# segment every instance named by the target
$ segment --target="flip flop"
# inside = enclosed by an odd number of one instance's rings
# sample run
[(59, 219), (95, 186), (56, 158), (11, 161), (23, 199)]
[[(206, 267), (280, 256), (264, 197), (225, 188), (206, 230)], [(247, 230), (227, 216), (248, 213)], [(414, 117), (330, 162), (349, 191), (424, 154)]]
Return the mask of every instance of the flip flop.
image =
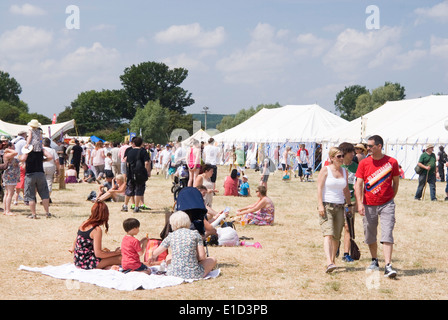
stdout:
[(327, 266), (326, 273), (331, 273), (337, 268), (336, 265), (332, 264), (331, 264)]
[(32, 215), (27, 216), (27, 218), (32, 219), (41, 219), (36, 215), (30, 214)]

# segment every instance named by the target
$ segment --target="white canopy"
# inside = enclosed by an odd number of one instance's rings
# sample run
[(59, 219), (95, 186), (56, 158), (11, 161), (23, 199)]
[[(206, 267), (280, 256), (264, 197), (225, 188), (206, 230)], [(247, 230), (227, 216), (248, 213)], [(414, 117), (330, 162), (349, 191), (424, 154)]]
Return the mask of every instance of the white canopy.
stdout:
[(185, 147), (189, 147), (192, 140), (194, 139), (200, 142), (205, 142), (206, 144), (211, 136), (203, 130), (201, 129), (188, 138), (182, 141), (182, 146)]
[(448, 95), (432, 95), (426, 97), (389, 102), (367, 114), (339, 128), (330, 131), (319, 139), (324, 142), (323, 154), (331, 145), (337, 145), (344, 141), (354, 143), (364, 142), (372, 135), (380, 135), (384, 141), (384, 153), (397, 159), (405, 172), (405, 177), (411, 179), (416, 177), (413, 169), (424, 149), (426, 144), (430, 143), (436, 146), (434, 152), (438, 153), (438, 145), (446, 146), (448, 142), (448, 132), (445, 127), (445, 123), (448, 119)]
[(335, 130), (330, 131), (325, 135), (321, 137), (321, 140), (335, 143), (345, 141), (355, 143), (363, 141), (370, 136), (376, 134), (381, 136), (385, 143), (404, 145), (423, 145), (427, 143), (442, 144), (448, 144), (448, 132), (445, 128), (445, 122), (448, 118), (448, 96), (444, 95), (432, 95), (427, 97), (389, 102), (367, 114)]
[(251, 142), (264, 143), (309, 142), (320, 142), (315, 138), (322, 136), (328, 131), (348, 123), (347, 121), (315, 104), (311, 105), (289, 105), (279, 108), (261, 110), (253, 116), (242, 123), (213, 137), (217, 142), (228, 143), (247, 143)]
[[(61, 132), (65, 132), (73, 128), (74, 128), (75, 123), (74, 119), (69, 121), (55, 124), (41, 125), (42, 132), (44, 137), (55, 137), (60, 136)], [(17, 136), (19, 132), (24, 131), (28, 131), (29, 127), (26, 125), (21, 125), (8, 123), (0, 120), (0, 130), (5, 132), (12, 136)]]

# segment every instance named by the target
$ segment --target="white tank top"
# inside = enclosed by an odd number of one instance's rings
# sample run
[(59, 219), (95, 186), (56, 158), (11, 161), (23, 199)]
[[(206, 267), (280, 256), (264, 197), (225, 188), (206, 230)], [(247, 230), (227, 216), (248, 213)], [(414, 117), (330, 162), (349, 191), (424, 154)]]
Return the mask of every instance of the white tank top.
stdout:
[(323, 202), (331, 203), (336, 204), (345, 204), (345, 198), (343, 190), (347, 185), (346, 169), (342, 168), (343, 170), (343, 178), (334, 178), (331, 169), (327, 166), (327, 177), (324, 185), (323, 192)]

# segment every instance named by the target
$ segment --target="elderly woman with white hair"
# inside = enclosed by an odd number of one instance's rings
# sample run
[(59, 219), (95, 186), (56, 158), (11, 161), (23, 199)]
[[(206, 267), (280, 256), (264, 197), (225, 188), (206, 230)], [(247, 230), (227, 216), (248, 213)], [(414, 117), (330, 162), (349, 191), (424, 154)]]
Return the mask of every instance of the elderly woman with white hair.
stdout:
[(191, 222), (189, 216), (184, 211), (177, 211), (170, 216), (170, 224), (173, 231), (164, 239), (159, 247), (152, 253), (151, 261), (154, 263), (158, 255), (159, 255), (171, 247), (171, 253), (167, 258), (168, 267), (167, 268), (167, 275), (176, 276), (185, 279), (199, 279), (205, 277), (215, 266), (217, 262), (215, 258), (206, 256), (202, 237), (197, 230), (190, 230)]

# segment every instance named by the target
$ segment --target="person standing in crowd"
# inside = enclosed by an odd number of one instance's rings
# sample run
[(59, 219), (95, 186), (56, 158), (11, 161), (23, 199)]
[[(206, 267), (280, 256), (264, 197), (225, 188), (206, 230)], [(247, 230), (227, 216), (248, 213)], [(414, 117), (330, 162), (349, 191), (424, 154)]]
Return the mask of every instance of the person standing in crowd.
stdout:
[(216, 186), (217, 172), (217, 166), (219, 159), (220, 153), (220, 149), (215, 144), (215, 142), (213, 138), (208, 139), (208, 144), (204, 147), (203, 154), (204, 163), (210, 166), (213, 170), (213, 174), (211, 177), (211, 181), (213, 184), (213, 188), (214, 190)]
[(74, 142), (75, 144), (71, 150), (72, 158), (72, 164), (74, 165), (77, 175), (76, 174), (77, 179), (79, 179), (79, 175), (82, 157), (83, 151), (84, 151), (80, 144), (79, 140), (75, 139)]
[(441, 182), (445, 182), (445, 164), (446, 164), (448, 160), (448, 156), (446, 152), (445, 153), (444, 148), (443, 146), (439, 146), (439, 151), (437, 155), (437, 166), (439, 177)]
[(330, 164), (321, 169), (318, 176), (317, 190), (319, 221), (324, 238), (324, 250), (327, 262), (326, 272), (331, 273), (336, 269), (335, 260), (341, 237), (345, 221), (344, 216), (344, 205), (345, 203), (352, 213), (353, 207), (348, 186), (348, 177), (347, 170), (342, 167), (344, 155), (340, 149), (336, 147), (332, 147), (329, 151)]
[(52, 160), (52, 155), (44, 149), (39, 152), (32, 152), (24, 154), (20, 157), (20, 161), (25, 161), (25, 187), (24, 191), (25, 197), (25, 201), (29, 201), (29, 206), (31, 213), (27, 218), (34, 219), (38, 219), (36, 212), (36, 190), (38, 193), (42, 200), (42, 204), (46, 213), (46, 217), (50, 218), (54, 216), (49, 212), (49, 191), (43, 167), (43, 160), (45, 155), (47, 161)]
[(194, 182), (199, 174), (201, 166), (201, 150), (200, 145), (198, 140), (194, 139), (191, 143), (190, 148), (187, 150), (186, 159), (188, 165), (189, 171), (189, 176), (188, 187), (192, 187)]
[(43, 164), (44, 171), (49, 191), (49, 202), (52, 203), (51, 198), (52, 187), (55, 174), (59, 174), (60, 164), (59, 166), (59, 161), (57, 153), (55, 149), (51, 148), (51, 140), (48, 138), (44, 138), (43, 141), (43, 146), (46, 151), (51, 154), (53, 159), (44, 161)]
[(121, 146), (119, 151), (119, 155), (121, 162), (121, 168), (120, 168), (122, 175), (123, 173), (126, 177), (126, 163), (125, 152), (130, 146), (130, 142), (126, 140)]
[(307, 149), (305, 148), (305, 144), (300, 144), (299, 148), (296, 155), (298, 166), (298, 174), (300, 178), (301, 182), (303, 182), (304, 178), (304, 170), (308, 170), (309, 157), (309, 153)]
[(428, 182), (430, 189), (430, 193), (431, 201), (437, 201), (436, 194), (436, 158), (433, 152), (435, 146), (429, 143), (425, 148), (425, 152), (423, 152), (419, 159), (418, 166), (424, 170), (419, 174), (417, 190), (415, 196), (415, 200), (421, 200), (422, 195), (424, 187)]
[(356, 175), (355, 193), (358, 211), (363, 218), (365, 241), (369, 248), (372, 259), (371, 263), (368, 269), (373, 270), (379, 270), (378, 256), (377, 233), (379, 218), (381, 225), (381, 237), (380, 241), (383, 245), (383, 250), (385, 265), (384, 277), (395, 278), (397, 273), (392, 267), (392, 256), (394, 241), (393, 233), (395, 224), (395, 205), (394, 200), (399, 188), (399, 166), (397, 160), (382, 153), (384, 141), (379, 135), (374, 135), (369, 138), (367, 147), (371, 156), (364, 159), (359, 163)]
[[(150, 157), (148, 152), (142, 147), (143, 141), (141, 137), (135, 137), (132, 141), (132, 146), (126, 150), (124, 157), (125, 156), (127, 163), (127, 172), (126, 170), (127, 182), (125, 196), (125, 203), (122, 208), (122, 212), (127, 212), (129, 200), (133, 197), (135, 206), (134, 208), (134, 212), (139, 212), (141, 206), (145, 206), (143, 200), (144, 195), (146, 188), (146, 182), (150, 174)], [(146, 180), (142, 181), (135, 181), (131, 171), (138, 159), (144, 164), (145, 170), (141, 172), (146, 175)]]
[(118, 176), (116, 175), (121, 174), (121, 160), (119, 156), (119, 150), (120, 152), (119, 143), (117, 142), (113, 142), (113, 147), (110, 152), (111, 152), (112, 158), (112, 169), (114, 176)]
[(20, 179), (20, 171), (19, 160), (17, 157), (17, 152), (14, 148), (14, 144), (8, 141), (5, 149), (3, 155), (3, 160), (9, 163), (7, 167), (4, 171), (2, 177), (4, 188), (4, 200), (3, 198), (4, 206), (4, 214), (8, 216), (12, 216), (16, 215), (11, 211), (11, 205), (16, 186)]
[(106, 156), (104, 152), (103, 143), (100, 139), (99, 141), (97, 141), (95, 145), (95, 149), (91, 151), (91, 165), (94, 167), (95, 171), (96, 178), (99, 179), (103, 178), (104, 173), (105, 161)]
[[(356, 199), (354, 191), (354, 186), (356, 179), (356, 172), (358, 167), (358, 163), (354, 161), (355, 155), (355, 150), (353, 144), (346, 142), (344, 142), (339, 145), (339, 148), (344, 155), (343, 160), (342, 168), (345, 168), (347, 171), (348, 182), (348, 186), (350, 193), (351, 203), (355, 209), (356, 207)], [(354, 261), (350, 255), (350, 250), (351, 240), (349, 226), (345, 220), (344, 227), (344, 255), (342, 260), (346, 262), (352, 262)], [(355, 218), (354, 211), (351, 216), (353, 226), (354, 224), (354, 216)]]
[(360, 143), (355, 145), (355, 149), (356, 161), (358, 163), (362, 160), (367, 156), (367, 150), (363, 143)]

